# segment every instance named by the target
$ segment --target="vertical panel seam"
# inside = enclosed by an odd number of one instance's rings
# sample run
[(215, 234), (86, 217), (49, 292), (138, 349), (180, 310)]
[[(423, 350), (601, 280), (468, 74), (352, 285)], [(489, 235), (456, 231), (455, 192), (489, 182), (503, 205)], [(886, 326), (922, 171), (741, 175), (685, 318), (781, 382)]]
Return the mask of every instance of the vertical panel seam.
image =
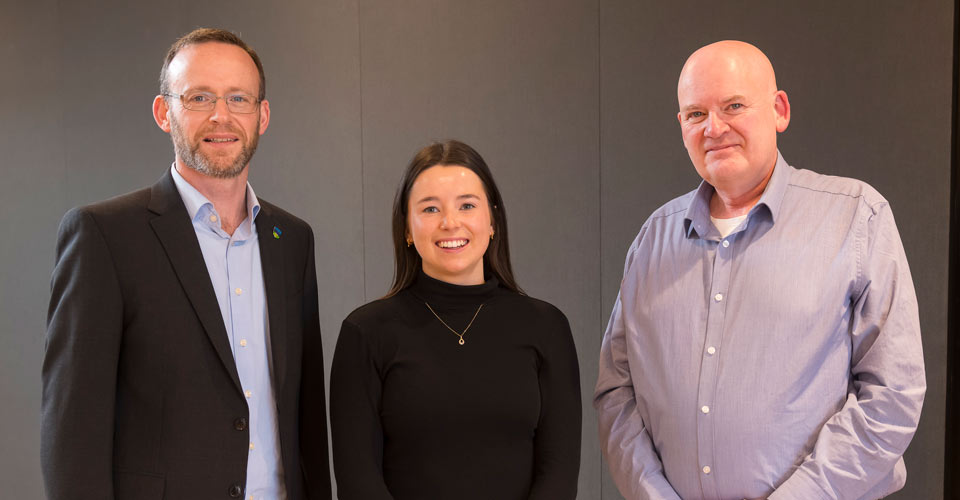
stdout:
[(950, 193), (948, 251), (949, 255), (948, 268), (947, 331), (947, 368), (946, 387), (943, 470), (944, 475), (942, 495), (944, 499), (953, 498), (959, 489), (958, 482), (951, 473), (959, 461), (956, 445), (960, 439), (960, 431), (956, 422), (958, 410), (958, 367), (960, 349), (956, 346), (960, 340), (960, 315), (954, 305), (960, 303), (960, 234), (960, 44), (960, 0), (954, 4), (953, 53), (951, 138)]
[(366, 233), (366, 220), (367, 214), (365, 200), (365, 177), (364, 164), (365, 150), (364, 145), (363, 102), (363, 67), (362, 60), (363, 56), (362, 37), (362, 0), (357, 0), (357, 21), (358, 73), (359, 101), (360, 169), (361, 185), (360, 183), (361, 215), (361, 255), (363, 302), (368, 301), (367, 290)]
[[(597, 0), (597, 104), (597, 171), (598, 183), (597, 188), (598, 218), (597, 225), (599, 234), (597, 238), (598, 252), (596, 271), (598, 273), (600, 286), (597, 292), (597, 310), (599, 314), (595, 320), (602, 323), (604, 279), (603, 272), (603, 234), (602, 171), (603, 167), (602, 132), (602, 34), (602, 0)], [(598, 440), (598, 454), (597, 458), (599, 498), (604, 498), (603, 492), (604, 480), (603, 459), (602, 448), (603, 444)]]

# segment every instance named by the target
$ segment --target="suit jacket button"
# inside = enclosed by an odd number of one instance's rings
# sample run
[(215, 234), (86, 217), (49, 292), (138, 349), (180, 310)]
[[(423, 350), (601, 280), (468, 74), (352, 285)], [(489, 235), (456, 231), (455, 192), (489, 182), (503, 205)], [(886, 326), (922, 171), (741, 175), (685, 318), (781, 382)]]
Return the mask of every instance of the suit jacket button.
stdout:
[(243, 489), (240, 484), (235, 484), (230, 487), (229, 492), (229, 496), (233, 498), (238, 498), (242, 495), (243, 491)]
[(234, 428), (238, 431), (243, 431), (247, 429), (247, 419), (243, 417), (239, 417), (241, 418), (237, 418), (234, 422)]

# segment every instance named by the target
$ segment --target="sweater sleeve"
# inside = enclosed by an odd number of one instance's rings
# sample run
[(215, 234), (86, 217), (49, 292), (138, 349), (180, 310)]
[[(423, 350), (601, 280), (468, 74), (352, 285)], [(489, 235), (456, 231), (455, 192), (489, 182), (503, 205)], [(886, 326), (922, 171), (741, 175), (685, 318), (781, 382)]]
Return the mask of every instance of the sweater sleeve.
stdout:
[(372, 351), (360, 329), (348, 319), (343, 322), (338, 339), (331, 370), (331, 421), (335, 476), (337, 485), (338, 498), (342, 500), (393, 500), (383, 478), (383, 432), (380, 418), (382, 383)]
[(548, 325), (542, 341), (542, 357), (539, 373), (539, 382), (541, 402), (541, 412), (534, 440), (535, 459), (533, 483), (529, 500), (559, 500), (576, 498), (580, 460), (581, 402), (578, 359), (568, 320), (557, 310), (555, 321), (544, 322)]

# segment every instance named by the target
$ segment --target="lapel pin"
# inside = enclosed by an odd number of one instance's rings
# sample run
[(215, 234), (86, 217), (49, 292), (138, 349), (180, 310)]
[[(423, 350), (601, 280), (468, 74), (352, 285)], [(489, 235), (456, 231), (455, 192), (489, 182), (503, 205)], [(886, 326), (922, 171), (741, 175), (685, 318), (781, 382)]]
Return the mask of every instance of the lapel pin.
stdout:
[(273, 237), (278, 240), (281, 236), (282, 232), (280, 228), (274, 225), (273, 230)]

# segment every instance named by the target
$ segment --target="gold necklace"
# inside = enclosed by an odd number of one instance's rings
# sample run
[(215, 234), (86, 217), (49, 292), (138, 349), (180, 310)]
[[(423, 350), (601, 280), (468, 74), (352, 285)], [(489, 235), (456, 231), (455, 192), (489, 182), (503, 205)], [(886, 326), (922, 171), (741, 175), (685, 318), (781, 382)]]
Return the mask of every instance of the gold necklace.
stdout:
[(425, 304), (433, 315), (449, 330), (453, 333), (459, 337), (459, 345), (464, 345), (465, 343), (463, 336), (464, 336), (472, 325), (477, 316), (482, 308), (484, 304), (482, 303), (477, 309), (470, 322), (462, 332), (458, 332), (452, 328), (443, 320), (440, 317), (426, 301)]

